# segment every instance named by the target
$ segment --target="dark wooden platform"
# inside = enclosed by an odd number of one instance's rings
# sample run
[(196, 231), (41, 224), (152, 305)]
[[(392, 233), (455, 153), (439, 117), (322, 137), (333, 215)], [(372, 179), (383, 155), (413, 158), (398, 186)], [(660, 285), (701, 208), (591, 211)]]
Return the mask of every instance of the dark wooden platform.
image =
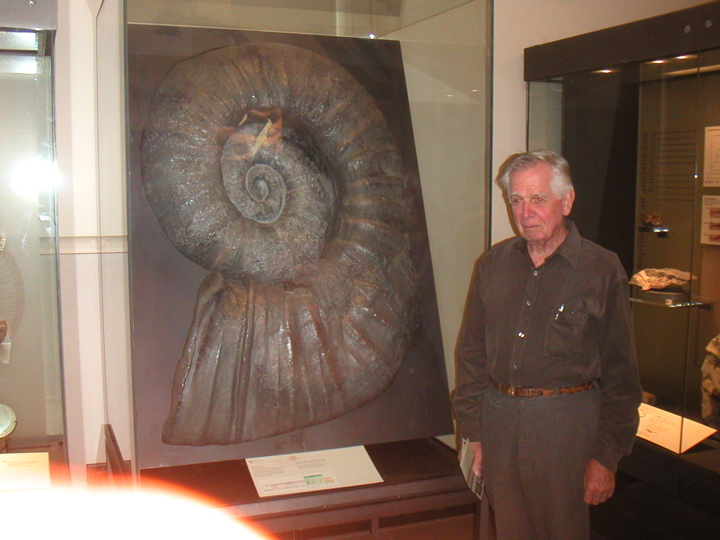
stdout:
[[(459, 467), (456, 452), (436, 439), (421, 439), (365, 446), (369, 455), (383, 479), (384, 483), (293, 495), (260, 498), (257, 494), (245, 461), (238, 460), (146, 469), (140, 471), (140, 483), (160, 482), (199, 494), (240, 517), (248, 519), (269, 532), (286, 538), (326, 538), (349, 534), (356, 536), (373, 535), (386, 528), (409, 527), (426, 521), (435, 523), (464, 516), (471, 524), (468, 537), (477, 537), (479, 526), (479, 502), (466, 486)], [(316, 533), (295, 536), (302, 531)]]

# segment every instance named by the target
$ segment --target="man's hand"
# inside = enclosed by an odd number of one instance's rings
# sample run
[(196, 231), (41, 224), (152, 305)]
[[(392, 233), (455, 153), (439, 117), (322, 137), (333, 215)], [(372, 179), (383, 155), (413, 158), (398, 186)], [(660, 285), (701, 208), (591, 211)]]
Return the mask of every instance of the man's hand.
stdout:
[(477, 477), (480, 478), (482, 477), (482, 451), (480, 442), (470, 442), (470, 447), (473, 453), (473, 457), (472, 470)]
[(584, 475), (584, 502), (591, 505), (597, 505), (602, 503), (612, 496), (615, 486), (615, 474), (593, 458), (587, 464)]

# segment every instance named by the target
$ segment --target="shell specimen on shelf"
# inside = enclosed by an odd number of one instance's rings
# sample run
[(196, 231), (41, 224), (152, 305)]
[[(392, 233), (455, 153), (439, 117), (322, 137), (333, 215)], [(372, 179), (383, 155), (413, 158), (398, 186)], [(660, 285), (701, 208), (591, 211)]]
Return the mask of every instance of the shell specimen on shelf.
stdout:
[(390, 384), (402, 364), (420, 315), (420, 290), (409, 255), (412, 219), (401, 158), (384, 118), (367, 91), (341, 66), (308, 50), (281, 44), (257, 43), (217, 49), (177, 63), (155, 92), (141, 147), (144, 188), (149, 201), (167, 237), (184, 256), (210, 271), (199, 290), (192, 325), (175, 375), (171, 409), (163, 431), (163, 443), (181, 445), (229, 444), (254, 440), (325, 422), (371, 402)]
[(5, 321), (6, 325), (4, 341), (11, 341), (17, 331), (22, 319), (25, 305), (25, 298), (24, 285), (21, 273), (17, 263), (8, 250), (3, 245), (0, 249), (0, 320)]

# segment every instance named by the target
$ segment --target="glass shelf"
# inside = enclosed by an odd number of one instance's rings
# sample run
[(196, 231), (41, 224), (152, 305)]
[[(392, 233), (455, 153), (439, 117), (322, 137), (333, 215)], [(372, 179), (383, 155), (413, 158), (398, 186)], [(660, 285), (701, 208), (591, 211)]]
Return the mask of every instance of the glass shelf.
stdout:
[(657, 299), (657, 300), (632, 297), (629, 299), (632, 302), (669, 308), (688, 308), (697, 307), (703, 309), (712, 309), (713, 306), (718, 300), (708, 300), (697, 298), (684, 299), (680, 300), (668, 299), (663, 300)]
[(669, 227), (657, 226), (653, 227), (649, 226), (641, 226), (637, 229), (641, 232), (645, 232), (654, 233), (661, 237), (667, 237), (669, 232)]

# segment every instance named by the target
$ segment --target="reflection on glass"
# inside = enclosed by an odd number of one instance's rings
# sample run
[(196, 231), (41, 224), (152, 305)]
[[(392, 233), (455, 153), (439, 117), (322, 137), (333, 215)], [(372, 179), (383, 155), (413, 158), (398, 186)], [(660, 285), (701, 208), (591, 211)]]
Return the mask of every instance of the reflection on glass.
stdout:
[(201, 26), (209, 28), (226, 28), (358, 37), (382, 36), (425, 20), (467, 3), (472, 0), (259, 0), (193, 0), (158, 0), (151, 2), (144, 0), (128, 0), (127, 5), (127, 23), (185, 26)]
[(0, 29), (0, 96), (0, 233), (0, 320), (5, 321), (6, 331), (0, 347), (0, 403), (12, 409), (17, 423), (14, 431), (5, 438), (3, 453), (43, 452), (49, 454), (51, 463), (65, 463), (63, 408), (58, 324), (55, 189), (58, 179), (54, 164), (51, 59), (44, 55), (45, 34), (38, 32), (17, 32)]

